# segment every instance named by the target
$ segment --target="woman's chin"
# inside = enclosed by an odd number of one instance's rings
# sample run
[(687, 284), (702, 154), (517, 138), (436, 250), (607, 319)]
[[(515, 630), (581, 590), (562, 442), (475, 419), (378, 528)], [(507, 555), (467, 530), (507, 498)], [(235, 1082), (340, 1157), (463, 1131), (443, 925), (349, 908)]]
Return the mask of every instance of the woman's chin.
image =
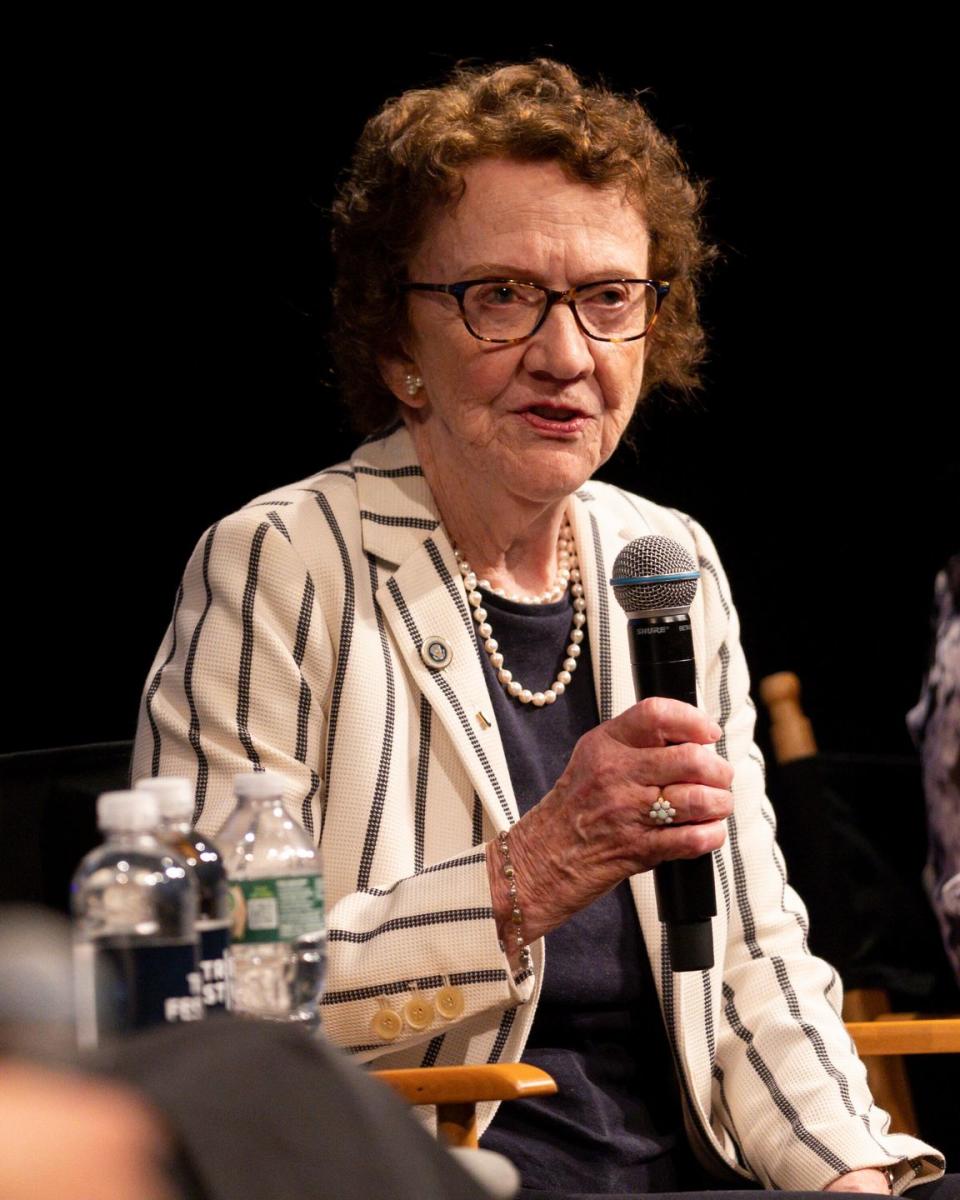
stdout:
[(599, 463), (596, 454), (584, 452), (586, 447), (555, 441), (532, 448), (522, 455), (516, 457), (511, 464), (512, 469), (504, 475), (504, 485), (516, 494), (529, 500), (547, 503), (565, 498), (582, 486), (591, 476)]

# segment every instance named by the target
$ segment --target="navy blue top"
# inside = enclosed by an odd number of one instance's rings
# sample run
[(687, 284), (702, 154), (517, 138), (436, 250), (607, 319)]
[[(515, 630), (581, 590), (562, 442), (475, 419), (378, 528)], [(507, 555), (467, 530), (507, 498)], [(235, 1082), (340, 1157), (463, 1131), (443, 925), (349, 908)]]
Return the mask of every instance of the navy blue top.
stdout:
[[(623, 883), (546, 936), (546, 963), (541, 998), (522, 1060), (550, 1072), (558, 1084), (558, 1095), (502, 1104), (481, 1145), (505, 1154), (520, 1169), (524, 1187), (569, 1192), (610, 1193), (672, 1190), (692, 1181), (675, 1074), (649, 964), (628, 883)], [(508, 696), (482, 646), (488, 687), (520, 812), (525, 813), (549, 791), (562, 772), (579, 737), (600, 723), (592, 677), (589, 639), (585, 636), (571, 684), (554, 705), (535, 708)], [(507, 668), (531, 691), (546, 691), (561, 668), (572, 625), (571, 596), (551, 605), (527, 606), (484, 593), (484, 604)], [(518, 877), (519, 902), (523, 904), (523, 879)]]

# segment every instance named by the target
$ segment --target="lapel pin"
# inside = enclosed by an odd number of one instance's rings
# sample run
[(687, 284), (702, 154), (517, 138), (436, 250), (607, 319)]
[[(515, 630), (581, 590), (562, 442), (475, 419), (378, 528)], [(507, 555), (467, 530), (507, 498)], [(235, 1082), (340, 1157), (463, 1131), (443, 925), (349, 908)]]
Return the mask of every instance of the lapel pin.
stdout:
[(491, 726), (491, 722), (483, 712), (478, 710), (476, 717), (477, 720), (483, 729), (489, 729)]
[(443, 670), (452, 663), (453, 653), (451, 647), (443, 638), (436, 636), (430, 636), (424, 640), (420, 651), (421, 657), (426, 666), (433, 670)]

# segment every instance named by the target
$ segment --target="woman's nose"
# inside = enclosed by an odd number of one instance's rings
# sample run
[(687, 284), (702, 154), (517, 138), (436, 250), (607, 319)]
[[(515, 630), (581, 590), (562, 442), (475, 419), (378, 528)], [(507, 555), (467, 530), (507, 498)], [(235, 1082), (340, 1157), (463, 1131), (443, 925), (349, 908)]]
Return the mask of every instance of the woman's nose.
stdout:
[(525, 357), (526, 368), (535, 374), (547, 374), (556, 378), (567, 380), (578, 378), (593, 372), (594, 360), (589, 339), (580, 329), (569, 303), (555, 303), (541, 327), (529, 340)]

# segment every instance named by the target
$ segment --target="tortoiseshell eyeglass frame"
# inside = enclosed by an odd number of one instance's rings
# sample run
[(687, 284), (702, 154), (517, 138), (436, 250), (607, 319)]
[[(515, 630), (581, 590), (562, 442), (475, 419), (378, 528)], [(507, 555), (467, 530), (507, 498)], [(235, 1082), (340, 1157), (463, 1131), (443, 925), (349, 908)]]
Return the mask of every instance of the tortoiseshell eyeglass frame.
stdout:
[[(516, 344), (527, 340), (535, 335), (545, 322), (552, 308), (558, 303), (567, 303), (571, 309), (578, 327), (584, 335), (594, 340), (612, 343), (624, 343), (645, 337), (654, 326), (663, 303), (670, 290), (670, 282), (661, 280), (617, 278), (593, 281), (564, 290), (550, 289), (529, 281), (506, 278), (481, 278), (446, 284), (414, 282), (401, 282), (399, 286), (404, 291), (437, 292), (452, 295), (457, 300), (461, 317), (468, 332), (478, 340), (499, 344)], [(534, 288), (546, 296), (546, 303), (536, 325), (528, 334), (514, 338), (490, 338), (477, 333), (470, 325), (465, 309), (464, 296), (468, 288), (482, 283), (505, 284)], [(645, 284), (656, 290), (656, 303), (654, 312), (646, 328), (642, 333), (625, 337), (606, 338), (591, 332), (584, 326), (576, 306), (578, 293), (613, 283)]]

